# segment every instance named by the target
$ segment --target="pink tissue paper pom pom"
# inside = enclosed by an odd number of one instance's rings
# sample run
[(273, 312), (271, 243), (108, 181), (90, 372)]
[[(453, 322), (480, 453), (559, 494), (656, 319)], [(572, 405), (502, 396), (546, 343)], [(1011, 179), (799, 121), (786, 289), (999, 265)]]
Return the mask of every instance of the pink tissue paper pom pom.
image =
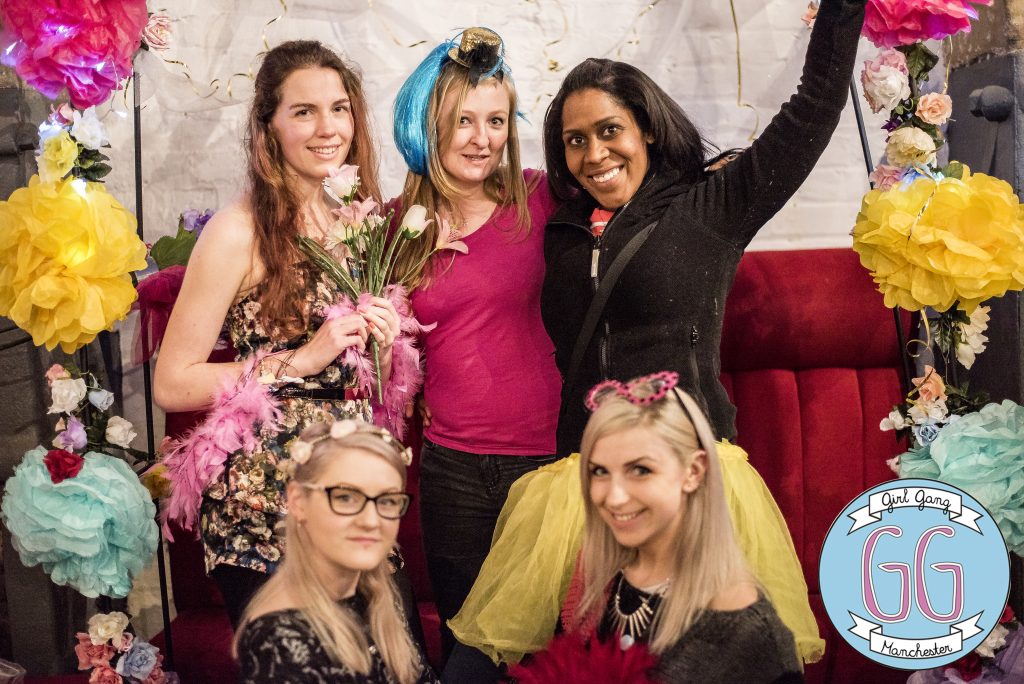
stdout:
[(970, 32), (970, 22), (978, 17), (975, 5), (990, 5), (993, 0), (868, 0), (862, 34), (877, 46), (887, 48), (911, 44), (928, 39), (938, 40), (962, 32)]

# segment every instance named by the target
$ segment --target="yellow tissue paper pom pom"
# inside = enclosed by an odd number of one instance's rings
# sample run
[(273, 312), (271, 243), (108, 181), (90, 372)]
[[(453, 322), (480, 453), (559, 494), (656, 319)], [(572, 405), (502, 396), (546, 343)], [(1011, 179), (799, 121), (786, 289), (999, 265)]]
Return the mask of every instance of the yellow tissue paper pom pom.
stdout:
[(127, 315), (137, 293), (128, 274), (146, 267), (146, 247), (136, 234), (136, 218), (99, 184), (71, 178), (57, 183), (44, 183), (34, 175), (27, 187), (16, 190), (6, 202), (0, 202), (0, 293), (0, 314), (8, 317), (32, 336), (34, 343), (51, 350), (59, 344), (68, 354), (93, 340), (96, 335)]
[(42, 152), (37, 158), (37, 164), (40, 178), (45, 182), (57, 182), (64, 178), (72, 169), (77, 159), (79, 152), (77, 143), (72, 139), (67, 131), (61, 131), (60, 133), (52, 136), (43, 143)]
[(984, 300), (1024, 289), (1024, 211), (1010, 185), (999, 179), (983, 174), (973, 174), (964, 166), (963, 179), (919, 177), (908, 184), (897, 184), (889, 190), (871, 190), (864, 196), (853, 232), (855, 250), (883, 294), (885, 306), (917, 311), (927, 306), (943, 312), (959, 301), (961, 308), (970, 313)]

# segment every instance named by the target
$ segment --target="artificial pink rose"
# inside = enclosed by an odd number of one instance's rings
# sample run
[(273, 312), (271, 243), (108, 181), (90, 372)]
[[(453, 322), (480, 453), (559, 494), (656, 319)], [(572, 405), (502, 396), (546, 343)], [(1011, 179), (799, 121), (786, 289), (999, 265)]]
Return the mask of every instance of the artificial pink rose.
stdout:
[(46, 372), (45, 377), (47, 381), (48, 385), (52, 385), (55, 380), (62, 379), (67, 379), (71, 378), (70, 372), (60, 364), (53, 364)]
[(927, 123), (935, 125), (941, 125), (947, 122), (952, 112), (952, 100), (947, 94), (941, 93), (929, 93), (924, 95), (919, 99), (916, 114), (919, 118)]
[(902, 179), (904, 172), (902, 168), (886, 164), (878, 164), (869, 176), (869, 181), (873, 184), (875, 189), (888, 190)]
[(132, 71), (131, 61), (141, 42), (141, 35), (148, 19), (145, 0), (121, 0), (114, 2), (103, 0), (5, 0), (0, 6), (0, 18), (5, 30), (4, 48), (0, 53), (0, 61), (14, 68), (27, 83), (49, 98), (54, 98), (66, 87), (72, 105), (82, 110), (105, 101), (113, 90), (119, 88)]
[(75, 634), (79, 642), (74, 649), (79, 661), (78, 666), (78, 670), (88, 670), (92, 668), (103, 667), (109, 667), (110, 660), (115, 653), (114, 649), (108, 642), (100, 645), (94, 645), (91, 641), (89, 634), (84, 632), (79, 632)]
[(63, 103), (56, 108), (51, 105), (51, 114), (50, 119), (55, 123), (63, 126), (70, 125), (74, 119), (74, 110), (69, 103)]
[(807, 26), (809, 28), (813, 28), (818, 11), (818, 5), (814, 2), (809, 2), (806, 10), (801, 19)]
[(939, 399), (946, 400), (945, 385), (943, 379), (935, 370), (932, 366), (926, 364), (924, 376), (912, 379), (912, 383), (918, 388), (921, 403), (929, 404)]
[(911, 90), (905, 56), (895, 50), (881, 52), (874, 60), (866, 60), (861, 76), (861, 81), (864, 95), (874, 113), (892, 109), (902, 101), (911, 97)]
[(868, 0), (862, 34), (879, 47), (893, 47), (912, 44), (929, 38), (937, 40), (959, 33), (970, 31), (970, 22), (978, 17), (975, 5), (990, 5), (993, 0)]
[(338, 201), (343, 201), (353, 196), (359, 185), (358, 166), (345, 164), (337, 169), (332, 169), (329, 173), (328, 177), (324, 180), (324, 185), (327, 190), (333, 193)]
[(123, 684), (124, 679), (113, 669), (106, 665), (96, 667), (92, 672), (89, 679), (89, 684)]
[(143, 32), (143, 39), (147, 47), (152, 50), (161, 51), (166, 50), (170, 47), (171, 33), (171, 19), (167, 14), (161, 13), (155, 13), (150, 16), (147, 24)]
[(134, 642), (134, 634), (127, 632), (122, 632), (120, 642), (115, 644), (114, 645), (120, 653), (124, 653), (131, 649)]

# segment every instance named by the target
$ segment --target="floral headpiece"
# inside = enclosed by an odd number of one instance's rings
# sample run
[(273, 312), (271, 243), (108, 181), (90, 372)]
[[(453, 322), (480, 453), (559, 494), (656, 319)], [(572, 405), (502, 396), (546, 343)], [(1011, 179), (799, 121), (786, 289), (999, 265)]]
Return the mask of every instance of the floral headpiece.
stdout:
[[(364, 432), (374, 434), (380, 437), (387, 445), (402, 446), (386, 429), (366, 422), (347, 419), (337, 421), (332, 424), (328, 432), (308, 440), (297, 437), (288, 444), (289, 461), (282, 465), (294, 472), (295, 467), (307, 463), (312, 454), (313, 447), (320, 442), (328, 439), (339, 440), (358, 432)], [(401, 461), (408, 467), (412, 465), (412, 451), (410, 447), (401, 448)]]

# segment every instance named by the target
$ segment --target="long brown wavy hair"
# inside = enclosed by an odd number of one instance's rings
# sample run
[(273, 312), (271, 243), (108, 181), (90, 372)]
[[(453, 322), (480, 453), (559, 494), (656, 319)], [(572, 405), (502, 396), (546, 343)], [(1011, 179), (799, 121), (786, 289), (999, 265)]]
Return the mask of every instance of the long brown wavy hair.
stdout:
[(361, 182), (359, 188), (360, 199), (371, 197), (379, 200), (378, 161), (370, 119), (360, 76), (354, 65), (347, 63), (331, 50), (317, 41), (300, 40), (282, 43), (266, 54), (255, 80), (255, 93), (248, 115), (245, 148), (248, 170), (248, 202), (252, 215), (257, 251), (265, 271), (260, 293), (260, 315), (265, 328), (273, 335), (288, 339), (306, 330), (308, 314), (302, 301), (306, 284), (296, 277), (295, 264), (303, 259), (295, 239), (303, 231), (299, 199), (288, 183), (282, 151), (269, 125), (280, 103), (282, 86), (287, 77), (299, 69), (326, 68), (337, 72), (350, 99), (354, 133), (346, 163), (358, 165)]

